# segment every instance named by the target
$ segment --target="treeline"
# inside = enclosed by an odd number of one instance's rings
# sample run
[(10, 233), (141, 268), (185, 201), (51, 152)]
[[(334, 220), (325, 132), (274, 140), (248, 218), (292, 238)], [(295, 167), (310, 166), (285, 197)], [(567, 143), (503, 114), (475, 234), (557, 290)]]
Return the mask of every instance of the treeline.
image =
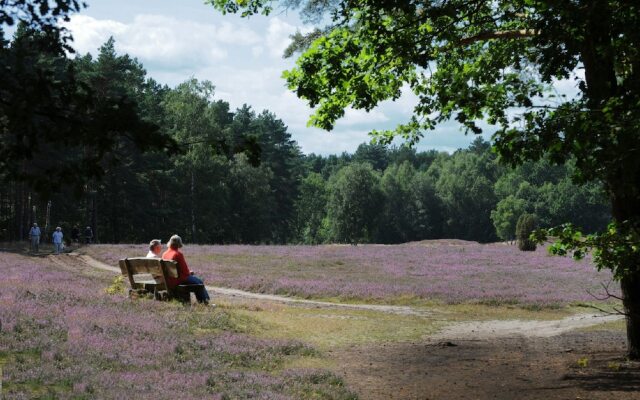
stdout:
[(355, 243), (360, 242), (397, 243), (427, 239), (455, 238), (485, 242), (514, 239), (518, 217), (526, 213), (535, 215), (539, 226), (555, 226), (569, 221), (589, 232), (603, 228), (610, 218), (607, 202), (600, 186), (593, 184), (578, 186), (572, 182), (573, 164), (557, 166), (545, 160), (534, 163), (527, 163), (514, 169), (499, 164), (488, 143), (478, 137), (469, 148), (451, 154), (433, 151), (418, 153), (414, 150), (401, 147), (389, 149), (382, 146), (362, 144), (353, 155), (322, 157), (312, 155), (305, 157), (305, 169), (309, 173), (302, 179), (297, 206), (296, 241), (307, 243), (340, 242)]
[[(479, 138), (467, 149), (449, 153), (363, 144), (352, 154), (325, 156), (303, 154), (282, 121), (267, 110), (257, 114), (248, 105), (233, 111), (227, 102), (215, 99), (213, 84), (191, 79), (171, 89), (148, 78), (139, 61), (115, 52), (113, 39), (106, 42), (96, 58), (86, 55), (65, 60), (82, 90), (92, 94), (91, 104), (81, 111), (101, 143), (88, 148), (87, 139), (51, 132), (57, 151), (37, 152), (37, 163), (50, 166), (28, 176), (4, 173), (0, 198), (0, 225), (2, 240), (24, 240), (32, 221), (44, 226), (49, 233), (59, 224), (68, 235), (73, 225), (91, 226), (98, 242), (142, 242), (178, 233), (191, 243), (394, 243), (437, 238), (458, 238), (485, 242), (513, 239), (517, 220), (523, 213), (533, 213), (542, 227), (572, 222), (588, 231), (602, 228), (610, 218), (607, 203), (598, 185), (577, 186), (571, 182), (572, 165), (555, 166), (545, 160), (512, 169), (499, 165), (488, 143)], [(22, 29), (12, 43), (4, 43), (3, 51), (10, 54), (29, 34)], [(139, 146), (140, 137), (157, 145)], [(82, 185), (73, 184), (78, 175), (83, 176)], [(137, 124), (133, 132), (128, 124)]]

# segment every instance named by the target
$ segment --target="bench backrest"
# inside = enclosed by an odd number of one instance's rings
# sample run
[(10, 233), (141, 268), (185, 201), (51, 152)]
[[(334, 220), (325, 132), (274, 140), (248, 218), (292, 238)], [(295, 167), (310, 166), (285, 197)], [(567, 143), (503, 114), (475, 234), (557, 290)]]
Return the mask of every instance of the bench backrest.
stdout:
[(128, 277), (131, 287), (136, 288), (136, 282), (149, 282), (151, 279), (164, 288), (166, 288), (167, 277), (178, 278), (177, 262), (151, 258), (141, 258), (129, 258), (118, 261), (122, 274)]

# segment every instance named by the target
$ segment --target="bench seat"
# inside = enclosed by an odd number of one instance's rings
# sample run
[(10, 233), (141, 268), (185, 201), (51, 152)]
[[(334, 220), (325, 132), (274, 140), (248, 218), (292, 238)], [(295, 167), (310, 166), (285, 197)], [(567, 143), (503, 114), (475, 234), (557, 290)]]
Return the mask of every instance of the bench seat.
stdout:
[(176, 261), (171, 261), (163, 260), (156, 258), (140, 258), (128, 258), (119, 260), (119, 265), (122, 275), (128, 278), (131, 288), (129, 292), (130, 297), (137, 297), (152, 294), (156, 300), (163, 300), (176, 299), (185, 302), (190, 302), (191, 294), (203, 288), (204, 284), (182, 284), (170, 289), (166, 283), (168, 277), (177, 278), (179, 277)]

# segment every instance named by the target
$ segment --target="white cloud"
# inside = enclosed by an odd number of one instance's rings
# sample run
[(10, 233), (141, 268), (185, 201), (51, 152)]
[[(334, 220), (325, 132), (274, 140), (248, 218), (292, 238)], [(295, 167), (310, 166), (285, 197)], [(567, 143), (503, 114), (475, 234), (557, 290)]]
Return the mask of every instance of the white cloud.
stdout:
[(377, 108), (369, 112), (362, 110), (358, 110), (351, 108), (345, 109), (345, 114), (339, 122), (339, 125), (344, 126), (352, 126), (357, 125), (379, 123), (388, 121), (389, 119), (381, 109)]
[(283, 54), (285, 50), (291, 42), (290, 35), (294, 34), (297, 30), (304, 34), (311, 32), (314, 28), (310, 26), (295, 26), (284, 21), (276, 16), (274, 18), (270, 19), (266, 37), (266, 43), (270, 56), (274, 58), (282, 58)]
[(253, 46), (251, 50), (254, 58), (259, 58), (264, 52), (264, 47), (262, 46)]
[[(290, 41), (289, 36), (301, 27), (298, 21), (281, 16), (262, 21), (241, 19), (228, 21), (224, 18), (200, 19), (176, 12), (164, 12), (164, 15), (140, 14), (130, 19), (129, 14), (121, 18), (109, 19), (101, 15), (75, 15), (67, 25), (74, 37), (74, 46), (81, 54), (89, 52), (96, 54), (98, 49), (111, 35), (115, 38), (118, 52), (125, 52), (140, 59), (151, 77), (162, 83), (176, 85), (191, 77), (212, 81), (216, 88), (216, 98), (228, 101), (233, 109), (248, 103), (257, 113), (268, 108), (289, 127), (289, 131), (305, 153), (332, 154), (355, 151), (358, 145), (371, 139), (367, 134), (372, 129), (393, 128), (398, 123), (407, 121), (417, 100), (408, 88), (403, 88), (403, 96), (395, 102), (386, 101), (369, 113), (361, 110), (347, 109), (343, 118), (339, 120), (333, 132), (307, 127), (307, 122), (312, 112), (306, 103), (285, 87), (285, 83), (281, 78), (282, 71), (293, 67), (294, 59), (282, 59), (282, 53)], [(466, 147), (473, 137), (465, 137), (454, 124), (446, 124), (435, 133), (428, 133), (419, 145), (419, 149), (434, 148), (451, 151), (459, 147)]]
[(172, 69), (202, 67), (224, 59), (228, 57), (228, 43), (237, 46), (249, 46), (261, 42), (260, 37), (248, 27), (239, 27), (227, 22), (217, 24), (205, 24), (158, 15), (138, 15), (128, 24), (110, 20), (102, 20), (83, 15), (75, 15), (67, 25), (74, 37), (74, 46), (79, 53), (94, 52), (110, 35), (115, 38), (118, 51), (125, 52), (142, 60), (145, 65), (152, 67), (156, 66)]
[(318, 129), (307, 129), (301, 133), (290, 129), (293, 133), (293, 138), (298, 142), (305, 153), (313, 153), (325, 155), (332, 154), (339, 154), (343, 152), (353, 153), (360, 143), (371, 141), (367, 130), (339, 130), (328, 132)]
[(73, 15), (66, 26), (71, 32), (74, 38), (73, 45), (76, 51), (82, 54), (89, 52), (94, 52), (111, 36), (123, 35), (127, 30), (127, 25), (113, 20), (98, 20), (89, 16), (79, 15)]
[(270, 55), (277, 58), (282, 57), (284, 51), (290, 42), (289, 36), (296, 31), (296, 27), (276, 17), (271, 19), (267, 30), (266, 43)]

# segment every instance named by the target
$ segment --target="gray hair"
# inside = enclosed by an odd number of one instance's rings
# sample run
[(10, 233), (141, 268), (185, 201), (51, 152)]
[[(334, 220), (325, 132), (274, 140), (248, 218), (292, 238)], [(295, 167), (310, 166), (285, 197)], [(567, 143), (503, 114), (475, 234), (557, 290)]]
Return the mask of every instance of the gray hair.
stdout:
[(156, 246), (161, 245), (161, 240), (157, 239), (154, 239), (150, 241), (149, 245), (149, 249), (152, 250)]
[(179, 248), (183, 247), (183, 245), (182, 240), (180, 236), (174, 234), (169, 240), (168, 245), (172, 248)]

